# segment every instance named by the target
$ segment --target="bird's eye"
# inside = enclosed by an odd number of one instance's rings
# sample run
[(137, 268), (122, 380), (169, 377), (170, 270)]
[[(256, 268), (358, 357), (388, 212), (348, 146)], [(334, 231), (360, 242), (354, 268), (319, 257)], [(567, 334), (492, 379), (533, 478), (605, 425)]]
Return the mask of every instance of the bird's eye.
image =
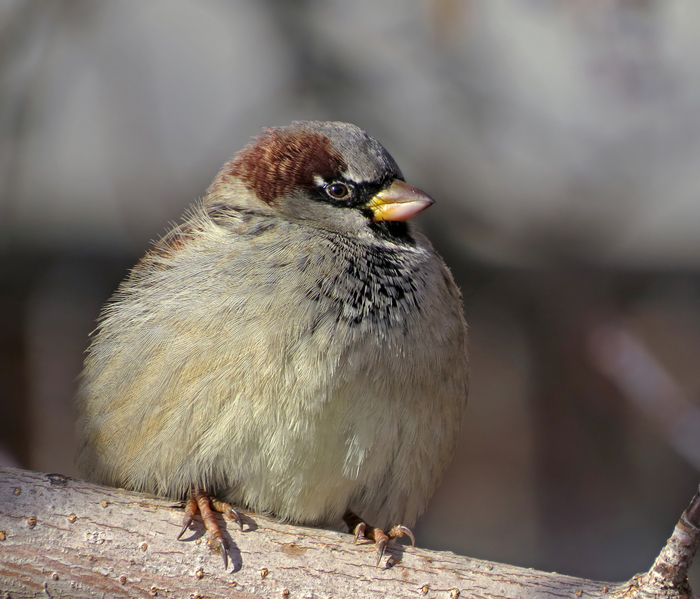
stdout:
[(350, 187), (346, 184), (338, 182), (333, 183), (329, 184), (325, 187), (326, 192), (334, 199), (344, 199), (348, 197), (351, 192)]

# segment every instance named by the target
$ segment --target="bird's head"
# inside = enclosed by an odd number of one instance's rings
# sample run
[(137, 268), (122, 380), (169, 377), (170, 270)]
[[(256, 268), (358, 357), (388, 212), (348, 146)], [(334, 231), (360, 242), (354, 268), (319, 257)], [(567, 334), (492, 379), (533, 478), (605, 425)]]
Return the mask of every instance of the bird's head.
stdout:
[(268, 129), (226, 163), (207, 192), (205, 204), (213, 204), (270, 215), (346, 233), (358, 233), (368, 229), (393, 229), (398, 232), (406, 228), (403, 223), (432, 204), (434, 200), (424, 192), (406, 183), (396, 162), (380, 143), (356, 126), (339, 122), (297, 121), (288, 126)]

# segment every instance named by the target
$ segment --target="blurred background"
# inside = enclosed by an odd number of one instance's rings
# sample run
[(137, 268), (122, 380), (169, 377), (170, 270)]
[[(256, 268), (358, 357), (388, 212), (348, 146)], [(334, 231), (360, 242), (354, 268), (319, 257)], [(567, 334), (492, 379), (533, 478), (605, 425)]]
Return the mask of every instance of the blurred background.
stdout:
[[(438, 204), (416, 219), (451, 266), (462, 289), (471, 333), (472, 392), (464, 431), (455, 460), (416, 531), (420, 545), (481, 558), (610, 581), (625, 579), (649, 567), (700, 483), (700, 4), (693, 0), (332, 0), (0, 0), (0, 464), (73, 475), (74, 448), (72, 398), (83, 355), (101, 306), (138, 258), (206, 187), (222, 164), (262, 128), (298, 119), (345, 120), (362, 126), (389, 148), (409, 181), (434, 195)], [(700, 568), (696, 567), (690, 581), (700, 591)]]

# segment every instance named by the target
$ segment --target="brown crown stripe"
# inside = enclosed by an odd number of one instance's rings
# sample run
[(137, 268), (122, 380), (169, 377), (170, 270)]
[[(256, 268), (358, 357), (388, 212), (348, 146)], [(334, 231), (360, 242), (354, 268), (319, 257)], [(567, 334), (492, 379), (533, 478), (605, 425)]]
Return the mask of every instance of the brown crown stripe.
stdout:
[(253, 143), (247, 146), (236, 155), (230, 163), (228, 173), (239, 178), (251, 188), (259, 198), (269, 204), (299, 188), (307, 189), (315, 186), (314, 176), (329, 178), (336, 176), (347, 168), (341, 155), (331, 147), (331, 141), (323, 135), (306, 131), (293, 131), (274, 129), (269, 129)]

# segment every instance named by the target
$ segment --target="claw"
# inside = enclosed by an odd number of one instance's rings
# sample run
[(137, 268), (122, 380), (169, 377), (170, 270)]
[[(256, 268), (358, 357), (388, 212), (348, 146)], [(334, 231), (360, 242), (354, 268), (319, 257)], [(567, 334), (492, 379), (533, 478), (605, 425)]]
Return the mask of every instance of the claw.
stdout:
[(376, 567), (379, 567), (382, 558), (388, 545), (390, 540), (390, 536), (382, 530), (378, 528), (374, 528), (372, 532), (372, 536), (374, 537), (376, 549), (378, 556)]
[(394, 525), (387, 534), (391, 538), (397, 538), (407, 536), (410, 538), (412, 546), (415, 547), (415, 538), (411, 530), (407, 527), (403, 525)]
[(409, 537), (413, 546), (415, 546), (415, 538), (412, 532), (408, 527), (398, 524), (394, 525), (388, 532), (368, 525), (358, 516), (353, 512), (348, 510), (343, 517), (343, 519), (348, 527), (353, 533), (355, 537), (355, 543), (357, 543), (360, 537), (368, 538), (374, 540), (375, 544), (375, 550), (378, 555), (376, 566), (379, 567), (388, 545), (391, 539), (407, 536)]
[(183, 522), (183, 527), (177, 538), (180, 539), (184, 533), (193, 521), (198, 510), (201, 515), (202, 520), (209, 535), (209, 544), (212, 550), (222, 554), (225, 569), (228, 569), (228, 546), (214, 515), (214, 511), (220, 512), (236, 522), (242, 531), (243, 526), (242, 519), (239, 513), (229, 504), (208, 496), (206, 492), (196, 488), (192, 485), (185, 507), (185, 516)]
[(193, 518), (186, 515), (183, 521), (183, 526), (181, 530), (177, 536), (177, 540), (180, 540), (182, 536), (186, 531), (190, 525), (193, 521)]
[(355, 528), (354, 532), (355, 538), (355, 543), (356, 545), (360, 537), (365, 537), (366, 525), (364, 522), (360, 522)]
[(177, 537), (178, 541), (179, 540), (191, 524), (198, 509), (197, 501), (194, 494), (194, 488), (192, 485), (185, 507), (185, 516), (183, 520), (183, 527)]
[(241, 531), (243, 530), (243, 523), (242, 518), (238, 512), (228, 503), (212, 498), (211, 503), (213, 509), (223, 514), (232, 520), (237, 523), (238, 526)]
[(210, 546), (213, 551), (217, 551), (222, 555), (224, 564), (224, 569), (227, 570), (228, 564), (228, 546), (222, 536), (217, 538), (212, 538), (210, 541)]
[[(380, 567), (381, 561), (384, 553), (385, 547), (386, 546), (380, 548), (382, 549), (378, 552), (378, 554), (377, 560), (375, 566), (377, 568), (379, 568)], [(378, 548), (379, 550), (379, 545)]]
[(236, 522), (238, 526), (240, 531), (243, 531), (243, 521), (240, 515), (234, 508), (230, 508), (229, 516), (232, 520)]
[(376, 565), (376, 567), (379, 567), (387, 546), (389, 542), (389, 537), (383, 533), (380, 536), (375, 528), (375, 539), (376, 551), (378, 555)]

